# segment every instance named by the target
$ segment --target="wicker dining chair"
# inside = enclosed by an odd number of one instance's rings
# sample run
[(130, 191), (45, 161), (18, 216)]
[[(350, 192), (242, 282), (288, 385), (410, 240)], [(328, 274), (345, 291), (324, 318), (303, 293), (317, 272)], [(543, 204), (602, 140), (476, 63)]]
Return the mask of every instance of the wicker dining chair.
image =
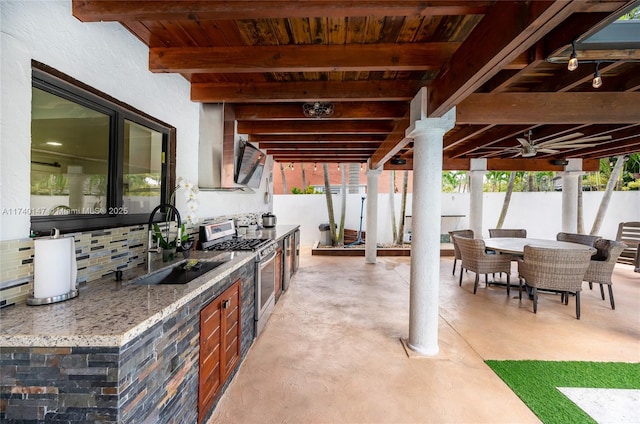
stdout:
[(583, 234), (573, 233), (559, 232), (555, 238), (559, 241), (563, 241), (577, 243), (587, 245), (593, 247), (596, 241), (601, 238), (600, 236)]
[(461, 255), (461, 269), (459, 283), (461, 287), (463, 274), (462, 270), (467, 270), (475, 272), (475, 280), (473, 293), (476, 294), (479, 278), (479, 274), (485, 274), (485, 282), (488, 287), (488, 274), (491, 273), (505, 272), (507, 276), (507, 295), (510, 295), (510, 279), (511, 259), (511, 255), (498, 255), (486, 253), (486, 249), (484, 241), (480, 239), (472, 239), (456, 236), (453, 237), (458, 245)]
[(461, 260), (461, 256), (459, 248), (454, 238), (456, 236), (468, 238), (472, 239), (474, 238), (474, 234), (473, 230), (469, 229), (463, 230), (456, 230), (448, 232), (452, 243), (454, 248), (454, 261), (453, 266), (452, 275), (455, 275), (455, 272), (457, 260)]
[(600, 289), (602, 300), (605, 300), (604, 285), (608, 285), (611, 308), (615, 310), (614, 298), (612, 288), (612, 281), (611, 277), (613, 272), (614, 267), (621, 253), (628, 246), (624, 243), (606, 239), (600, 239), (595, 241), (594, 247), (597, 249), (597, 254), (592, 257), (583, 280), (591, 284), (595, 283), (600, 285)]
[(527, 238), (527, 229), (488, 229), (490, 238)]
[(562, 294), (561, 300), (567, 305), (569, 294), (575, 294), (576, 304), (576, 317), (580, 320), (580, 293), (584, 276), (589, 265), (592, 252), (588, 250), (543, 248), (526, 245), (524, 249), (524, 257), (518, 259), (519, 289), (519, 298), (522, 299), (523, 278), (532, 289), (533, 301), (533, 312), (537, 314), (538, 294), (539, 289), (555, 291)]

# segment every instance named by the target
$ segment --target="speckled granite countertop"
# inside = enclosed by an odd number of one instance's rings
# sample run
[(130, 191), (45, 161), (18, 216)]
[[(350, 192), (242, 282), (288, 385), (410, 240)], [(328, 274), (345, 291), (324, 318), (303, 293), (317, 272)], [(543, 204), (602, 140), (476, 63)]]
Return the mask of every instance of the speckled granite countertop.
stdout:
[(222, 265), (186, 284), (158, 285), (138, 285), (129, 281), (148, 272), (144, 266), (125, 271), (123, 281), (117, 283), (113, 275), (104, 278), (81, 287), (79, 296), (73, 299), (55, 304), (37, 306), (17, 305), (0, 310), (0, 347), (29, 347), (82, 346), (122, 346), (230, 274), (247, 263), (254, 260), (255, 252), (208, 252), (194, 251), (189, 259), (219, 259), (228, 261)]
[(277, 225), (273, 228), (263, 228), (253, 233), (248, 234), (246, 238), (269, 238), (278, 241), (294, 231), (299, 228), (299, 225)]

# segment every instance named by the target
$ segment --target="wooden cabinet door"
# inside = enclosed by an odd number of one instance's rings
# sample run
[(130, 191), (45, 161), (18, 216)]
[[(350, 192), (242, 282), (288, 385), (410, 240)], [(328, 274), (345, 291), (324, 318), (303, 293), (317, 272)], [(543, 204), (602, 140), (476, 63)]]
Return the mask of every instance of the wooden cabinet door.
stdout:
[(240, 357), (241, 322), (241, 280), (238, 280), (201, 310), (200, 315), (200, 339), (198, 409), (198, 421), (202, 422), (209, 412), (212, 405), (219, 394), (221, 388), (239, 361)]
[(238, 362), (240, 357), (241, 321), (240, 308), (241, 310), (240, 279), (220, 296), (221, 300), (222, 332), (222, 340), (221, 344), (222, 350), (221, 364), (220, 368), (222, 373), (221, 377), (223, 382), (228, 378)]
[(218, 297), (201, 310), (200, 317), (200, 339), (199, 372), (198, 407), (199, 422), (203, 420), (214, 400), (222, 384), (220, 368), (221, 352), (221, 302)]

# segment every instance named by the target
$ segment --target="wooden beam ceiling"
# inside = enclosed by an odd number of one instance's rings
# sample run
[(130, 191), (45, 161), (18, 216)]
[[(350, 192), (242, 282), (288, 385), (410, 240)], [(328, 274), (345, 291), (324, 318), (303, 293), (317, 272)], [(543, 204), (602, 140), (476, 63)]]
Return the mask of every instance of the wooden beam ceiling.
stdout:
[[(531, 170), (535, 165), (550, 170), (550, 160), (561, 155), (512, 160), (516, 139), (531, 129), (537, 141), (577, 132), (588, 134), (611, 134), (614, 138), (595, 147), (570, 151), (585, 158), (640, 151), (638, 106), (640, 86), (638, 50), (598, 51), (580, 49), (581, 65), (575, 72), (567, 72), (565, 63), (551, 64), (550, 57), (565, 61), (573, 40), (581, 41), (606, 25), (633, 3), (629, 0), (593, 0), (473, 1), (451, 0), (416, 1), (372, 0), (350, 1), (315, 0), (295, 1), (106, 1), (72, 0), (73, 14), (83, 22), (117, 21), (149, 47), (149, 68), (152, 72), (181, 74), (191, 85), (191, 99), (196, 102), (224, 103), (235, 108), (238, 131), (278, 160), (317, 162), (365, 162), (388, 168), (391, 157), (402, 156), (412, 168), (413, 140), (405, 137), (409, 103), (423, 86), (428, 88), (428, 117), (438, 117), (457, 105), (457, 126), (445, 136), (443, 154), (444, 169), (467, 169), (471, 157), (486, 157), (492, 169)], [(310, 118), (303, 115), (302, 103), (333, 102), (332, 117)], [(598, 58), (610, 60), (599, 65), (605, 85), (599, 91), (591, 88), (593, 65), (583, 62)]]
[(320, 0), (263, 1), (259, 0), (237, 1), (123, 1), (119, 0), (105, 1), (91, 1), (73, 0), (73, 15), (84, 22), (123, 21), (204, 20), (257, 19), (318, 16), (327, 17), (396, 16), (423, 16), (484, 14), (492, 1), (475, 0), (471, 2), (459, 0), (436, 1), (394, 0), (346, 0), (342, 1)]
[[(471, 94), (498, 72), (502, 68), (543, 37), (545, 33), (554, 28), (574, 12), (579, 11), (583, 4), (578, 0), (556, 2), (498, 2), (491, 7), (467, 39), (456, 52), (449, 65), (433, 82), (428, 93), (427, 113), (429, 117), (440, 117)], [(500, 32), (494, 29), (501, 28)]]
[(592, 122), (618, 124), (630, 122), (640, 122), (640, 92), (576, 92), (536, 93), (499, 93), (493, 94), (475, 93), (470, 95), (456, 107), (456, 124), (582, 124)]
[(160, 47), (151, 48), (149, 55), (149, 69), (153, 72), (194, 73), (236, 73), (259, 72), (313, 72), (366, 71), (405, 71), (438, 70), (449, 61), (460, 43), (437, 42), (433, 43), (320, 45), (243, 46), (223, 47), (174, 47), (170, 48)]
[(310, 118), (303, 115), (302, 103), (259, 104), (240, 104), (235, 106), (236, 117), (239, 121), (256, 120), (314, 120), (318, 119), (327, 120), (341, 120), (364, 119), (381, 120), (398, 119), (403, 116), (408, 106), (407, 102), (341, 102), (335, 104), (333, 115), (327, 118)]
[(233, 103), (262, 103), (332, 101), (348, 100), (353, 101), (408, 101), (413, 98), (418, 88), (422, 83), (418, 81), (383, 80), (385, 81), (348, 81), (336, 82), (332, 81), (284, 82), (210, 83), (191, 83), (191, 100), (206, 103), (228, 102)]

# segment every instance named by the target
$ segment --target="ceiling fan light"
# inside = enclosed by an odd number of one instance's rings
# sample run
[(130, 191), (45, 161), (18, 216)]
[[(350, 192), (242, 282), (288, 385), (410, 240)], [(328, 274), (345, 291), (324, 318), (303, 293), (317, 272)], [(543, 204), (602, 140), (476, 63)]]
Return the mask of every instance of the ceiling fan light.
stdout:
[(327, 103), (316, 102), (312, 103), (303, 103), (303, 114), (308, 117), (320, 118), (323, 117), (329, 117), (333, 115), (334, 111), (334, 105), (331, 103)]

